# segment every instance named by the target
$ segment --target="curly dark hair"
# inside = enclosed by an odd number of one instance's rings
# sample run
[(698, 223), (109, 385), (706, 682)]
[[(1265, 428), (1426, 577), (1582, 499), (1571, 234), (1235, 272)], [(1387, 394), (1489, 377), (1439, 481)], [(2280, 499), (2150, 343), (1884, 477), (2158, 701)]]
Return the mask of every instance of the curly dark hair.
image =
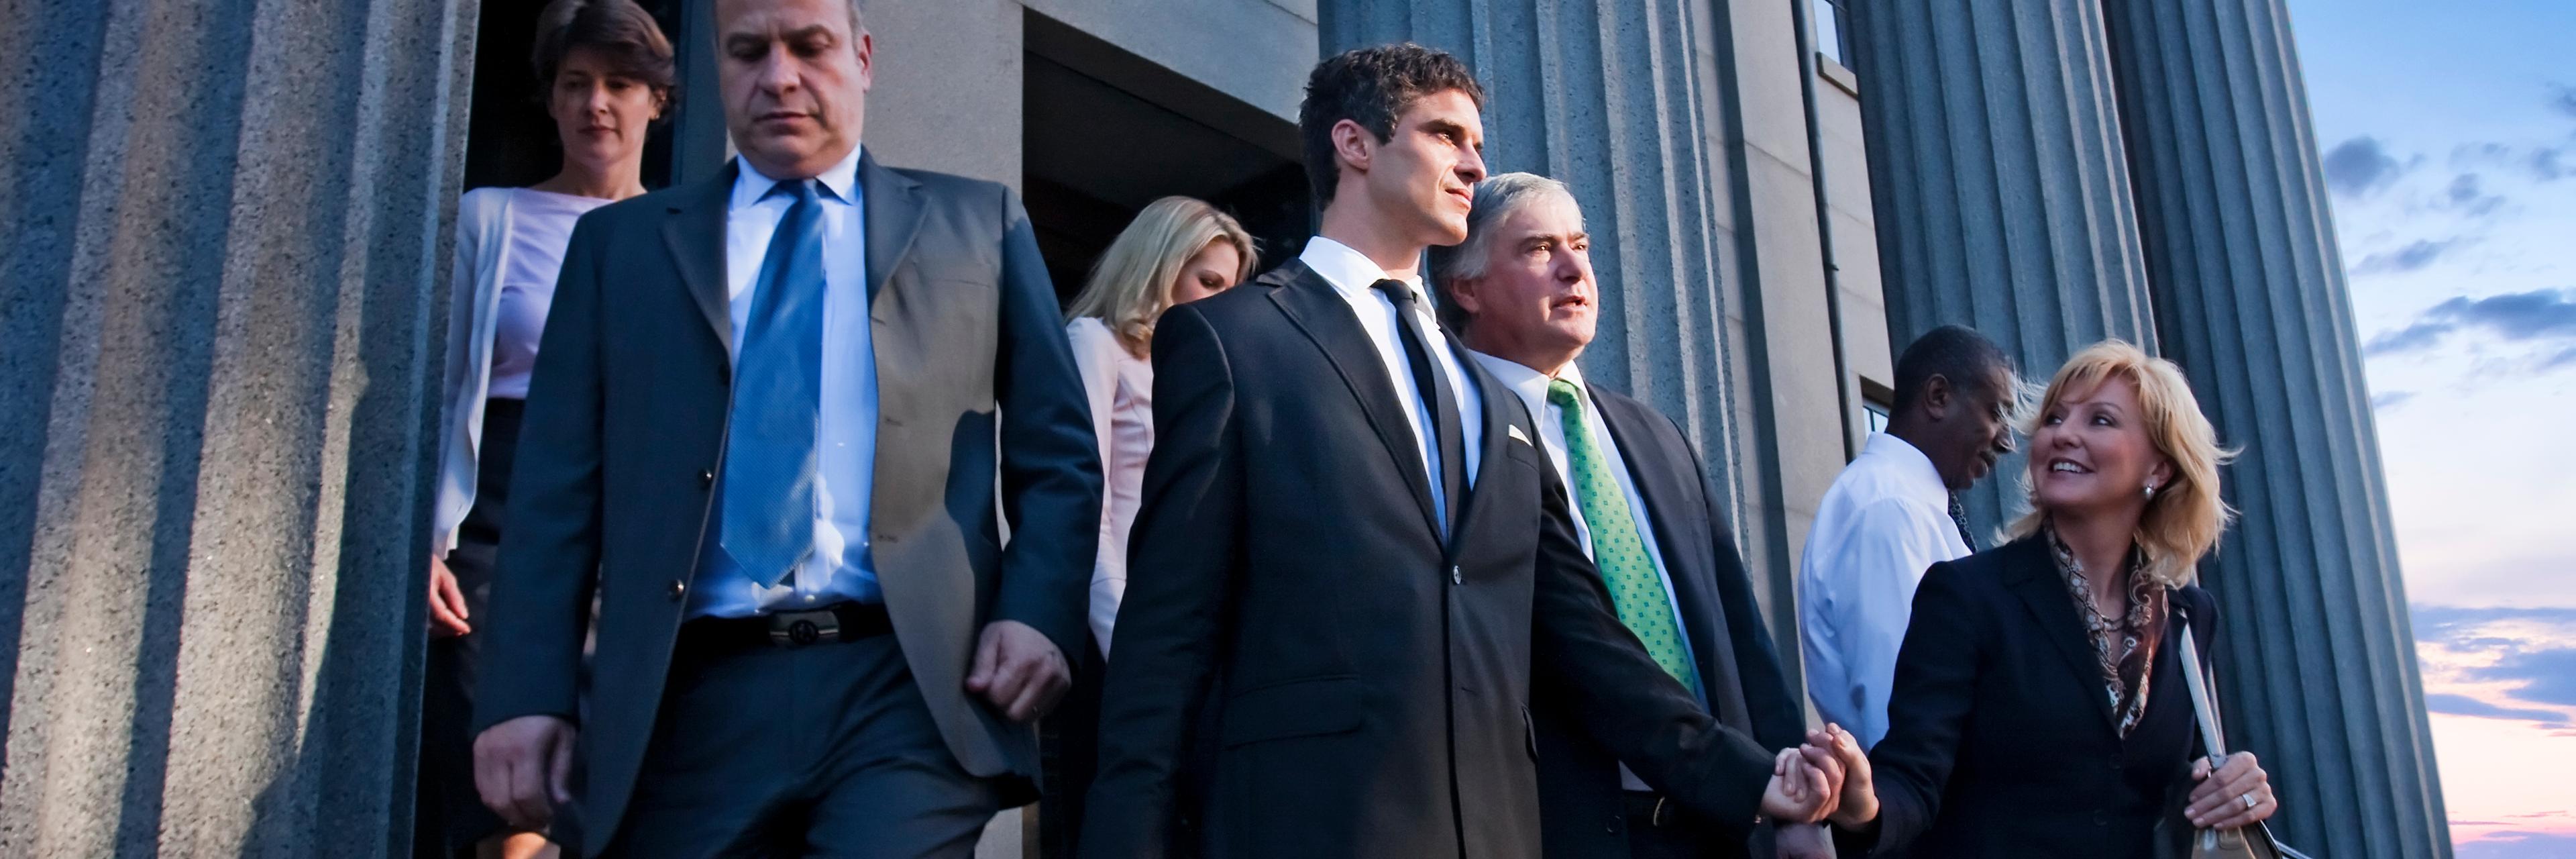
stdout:
[(1339, 172), (1330, 129), (1344, 119), (1353, 120), (1383, 142), (1392, 139), (1396, 117), (1421, 98), (1452, 90), (1464, 93), (1482, 109), (1485, 93), (1465, 63), (1447, 52), (1409, 42), (1350, 50), (1322, 61), (1311, 73), (1298, 121), (1309, 184), (1319, 207), (1333, 201)]
[(616, 71), (650, 87), (667, 101), (671, 98), (676, 81), (674, 50), (651, 14), (631, 0), (555, 0), (541, 10), (531, 60), (541, 92), (551, 89), (565, 56), (577, 46), (601, 51)]

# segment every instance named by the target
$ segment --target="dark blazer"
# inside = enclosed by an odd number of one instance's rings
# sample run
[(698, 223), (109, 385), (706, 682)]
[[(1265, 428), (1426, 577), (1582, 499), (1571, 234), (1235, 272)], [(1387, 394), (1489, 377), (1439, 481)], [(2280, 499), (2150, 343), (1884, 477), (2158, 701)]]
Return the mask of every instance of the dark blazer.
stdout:
[[(1801, 702), (1786, 681), (1745, 566), (1697, 452), (1668, 417), (1625, 395), (1590, 385), (1593, 400), (1644, 502), (1711, 710), (1723, 724), (1751, 735), (1765, 749), (1787, 748), (1803, 743), (1805, 724)], [(1630, 855), (1622, 789), (1615, 754), (1585, 734), (1567, 701), (1578, 692), (1539, 687), (1532, 712), (1536, 725), (1542, 830), (1549, 859), (1593, 857), (1624, 859)], [(1743, 855), (1747, 819), (1708, 820), (1712, 853), (1721, 856)]]
[(2043, 537), (2029, 537), (1964, 559), (1935, 564), (1918, 587), (1892, 685), (1889, 732), (1869, 754), (1882, 811), (1877, 825), (1877, 849), (1904, 848), (1908, 857), (2146, 857), (2160, 854), (2156, 825), (2174, 811), (2175, 793), (2190, 786), (2189, 766), (2201, 750), (2176, 643), (2186, 615), (2204, 656), (2214, 651), (2215, 601), (2196, 585), (2169, 591), (2172, 621), (2153, 661), (2147, 709), (2127, 738), (2118, 737), (2094, 649)]
[[(709, 180), (602, 207), (582, 217), (571, 236), (533, 376), (489, 624), (476, 728), (532, 713), (574, 717), (585, 623), (595, 592), (599, 603), (589, 705), (579, 740), (587, 770), (576, 822), (602, 844), (618, 824), (648, 743), (710, 510), (727, 427), (730, 374), (724, 245), (731, 167)], [(1004, 790), (1025, 798), (1037, 769), (1033, 729), (1010, 723), (962, 690), (980, 627), (995, 619), (1019, 619), (1048, 636), (1071, 658), (1085, 647), (1084, 605), (1102, 482), (1084, 394), (1063, 336), (1055, 297), (1019, 201), (1000, 185), (946, 175), (886, 168), (863, 156), (859, 172), (866, 209), (866, 277), (880, 395), (869, 540), (897, 639), (949, 750), (970, 774), (1005, 777)], [(1008, 516), (1014, 538), (1006, 550), (996, 509)]]
[[(1574, 692), (1577, 718), (1599, 739), (1692, 806), (1715, 816), (1753, 817), (1772, 757), (1746, 736), (1720, 728), (1614, 619), (1601, 580), (1577, 545), (1555, 473), (1527, 440), (1538, 438), (1525, 408), (1471, 360), (1461, 362), (1484, 394), (1481, 464), (1452, 540), (1439, 539), (1421, 459), (1386, 370), (1348, 304), (1313, 270), (1293, 262), (1242, 287), (1166, 312), (1156, 331), (1156, 440), (1131, 541), (1131, 573), (1105, 685), (1099, 765), (1082, 832), (1085, 859), (1161, 856), (1176, 848), (1221, 857), (1527, 857), (1539, 855), (1537, 792), (1528, 710), (1533, 671)], [(1175, 845), (1175, 802), (1200, 783), (1204, 820), (1188, 843)], [(1203, 758), (1192, 754), (1194, 724), (1216, 733)]]

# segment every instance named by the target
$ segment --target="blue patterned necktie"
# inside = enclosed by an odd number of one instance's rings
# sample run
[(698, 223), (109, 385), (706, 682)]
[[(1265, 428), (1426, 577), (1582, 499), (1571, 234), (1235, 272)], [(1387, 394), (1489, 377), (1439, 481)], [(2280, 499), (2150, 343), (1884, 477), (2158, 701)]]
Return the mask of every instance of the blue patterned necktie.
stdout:
[(780, 181), (768, 195), (791, 195), (795, 200), (778, 225), (763, 259), (735, 368), (724, 467), (719, 544), (747, 577), (767, 588), (778, 585), (812, 549), (824, 285), (822, 261), (822, 215), (816, 179)]
[(1625, 492), (1590, 430), (1581, 390), (1567, 379), (1550, 381), (1546, 401), (1559, 407), (1576, 505), (1590, 534), (1593, 559), (1608, 588), (1617, 617), (1637, 638), (1657, 664), (1696, 693), (1702, 688), (1695, 669), (1687, 657), (1669, 595), (1638, 528)]
[(1948, 514), (1956, 526), (1966, 548), (1972, 553), (1979, 551), (1978, 544), (1968, 523), (1963, 504), (1957, 493), (1952, 493), (1949, 498)]

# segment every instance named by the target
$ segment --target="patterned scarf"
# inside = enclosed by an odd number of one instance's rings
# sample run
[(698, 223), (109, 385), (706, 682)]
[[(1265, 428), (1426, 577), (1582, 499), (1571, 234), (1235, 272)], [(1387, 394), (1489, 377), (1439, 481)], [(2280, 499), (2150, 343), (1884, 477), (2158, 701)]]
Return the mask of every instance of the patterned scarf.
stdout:
[(2104, 616), (2094, 604), (2087, 574), (2073, 552), (2050, 526), (2044, 529), (2058, 566), (2097, 655), (2107, 695), (2117, 719), (2118, 734), (2125, 738), (2141, 718), (2148, 698), (2150, 671), (2167, 612), (2167, 592), (2144, 573), (2145, 554), (2133, 547), (2127, 565), (2128, 606), (2124, 617), (2116, 621)]

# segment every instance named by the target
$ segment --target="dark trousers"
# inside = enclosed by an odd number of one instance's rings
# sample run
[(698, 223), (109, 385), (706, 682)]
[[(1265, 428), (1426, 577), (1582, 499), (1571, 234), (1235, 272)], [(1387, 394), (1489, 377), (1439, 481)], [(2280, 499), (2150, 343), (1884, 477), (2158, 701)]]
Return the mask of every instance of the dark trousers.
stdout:
[[(482, 634), (430, 639), (425, 656), (414, 831), (415, 857), (470, 856), (476, 842), (502, 830), (504, 822), (482, 805), (473, 780), (471, 720)], [(479, 453), (475, 502), (457, 530), (457, 544), (445, 560), (465, 599), (469, 625), (485, 620), (496, 552), (525, 401), (514, 399), (487, 400)]]
[(1040, 723), (1041, 795), (1038, 818), (1040, 859), (1070, 859), (1075, 856), (1079, 839), (1079, 824), (1085, 808), (1082, 800), (1096, 774), (1097, 742), (1105, 661), (1096, 642), (1087, 647), (1086, 660), (1078, 665), (1071, 688)]
[(963, 772), (938, 732), (893, 634), (799, 647), (692, 648), (684, 631), (635, 791), (604, 855), (618, 857), (799, 856), (858, 857), (970, 857), (983, 828), (1002, 805), (996, 785)]

